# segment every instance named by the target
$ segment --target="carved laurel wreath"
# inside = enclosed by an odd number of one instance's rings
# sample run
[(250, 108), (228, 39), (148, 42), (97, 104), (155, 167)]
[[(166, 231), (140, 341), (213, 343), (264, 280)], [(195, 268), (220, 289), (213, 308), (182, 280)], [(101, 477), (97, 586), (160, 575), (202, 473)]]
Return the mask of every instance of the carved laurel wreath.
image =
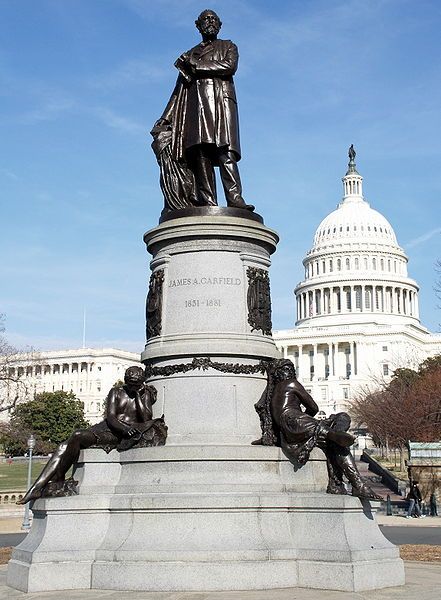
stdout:
[(266, 373), (268, 367), (269, 361), (260, 361), (255, 365), (245, 365), (237, 363), (224, 363), (212, 361), (210, 357), (199, 357), (193, 359), (191, 363), (184, 363), (173, 365), (169, 365), (162, 367), (156, 367), (146, 364), (145, 373), (147, 379), (157, 376), (163, 376), (167, 377), (179, 373), (183, 373), (195, 370), (201, 370), (205, 371), (211, 368), (224, 373), (245, 374)]

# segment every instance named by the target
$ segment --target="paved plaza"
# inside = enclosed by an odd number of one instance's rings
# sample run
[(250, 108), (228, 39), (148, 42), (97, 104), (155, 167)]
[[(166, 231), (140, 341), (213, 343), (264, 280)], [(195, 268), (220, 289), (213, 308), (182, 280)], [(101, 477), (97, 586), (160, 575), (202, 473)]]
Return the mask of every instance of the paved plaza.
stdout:
[(439, 600), (441, 585), (441, 564), (428, 563), (406, 562), (406, 586), (363, 592), (343, 592), (314, 590), (299, 588), (259, 591), (213, 592), (143, 592), (97, 591), (57, 591), (42, 593), (31, 593), (27, 594), (8, 588), (5, 583), (6, 579), (6, 566), (0, 567), (0, 600), (81, 600), (85, 599), (96, 600), (100, 599), (105, 600), (417, 600)]

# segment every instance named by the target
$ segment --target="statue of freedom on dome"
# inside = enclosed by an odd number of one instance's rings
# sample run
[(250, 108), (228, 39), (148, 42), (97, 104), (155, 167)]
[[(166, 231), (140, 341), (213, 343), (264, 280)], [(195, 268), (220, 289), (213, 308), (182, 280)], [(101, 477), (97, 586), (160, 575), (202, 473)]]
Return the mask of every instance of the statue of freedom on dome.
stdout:
[(237, 103), (233, 77), (238, 67), (238, 49), (232, 41), (217, 39), (222, 23), (217, 14), (212, 10), (204, 10), (194, 22), (202, 37), (202, 42), (180, 55), (175, 64), (179, 74), (175, 88), (161, 117), (155, 124), (151, 133), (154, 139), (152, 146), (160, 167), (160, 184), (164, 195), (166, 212), (192, 206), (217, 206), (217, 198), (214, 167), (218, 166), (228, 207), (254, 210), (254, 206), (245, 203), (242, 196), (242, 187), (237, 163), (241, 157)]

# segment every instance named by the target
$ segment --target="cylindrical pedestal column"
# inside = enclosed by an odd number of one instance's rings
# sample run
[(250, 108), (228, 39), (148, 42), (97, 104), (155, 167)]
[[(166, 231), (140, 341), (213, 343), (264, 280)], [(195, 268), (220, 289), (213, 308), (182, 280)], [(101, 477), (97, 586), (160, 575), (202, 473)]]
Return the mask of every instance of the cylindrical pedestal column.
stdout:
[(148, 369), (150, 382), (159, 392), (154, 414), (165, 414), (169, 432), (168, 444), (247, 444), (260, 435), (259, 419), (253, 407), (265, 388), (266, 378), (260, 362), (280, 356), (271, 335), (271, 310), (268, 272), (271, 254), (275, 251), (278, 235), (263, 225), (259, 216), (241, 210), (213, 208), (203, 214), (167, 220), (145, 234), (147, 249), (152, 254), (150, 287), (147, 303), (147, 343), (142, 358)]

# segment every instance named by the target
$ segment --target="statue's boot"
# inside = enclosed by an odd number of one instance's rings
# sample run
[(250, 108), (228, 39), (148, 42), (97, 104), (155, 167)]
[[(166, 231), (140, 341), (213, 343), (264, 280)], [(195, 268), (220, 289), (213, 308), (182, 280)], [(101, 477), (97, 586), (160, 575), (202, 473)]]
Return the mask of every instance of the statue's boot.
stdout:
[(21, 500), (17, 501), (17, 504), (23, 505), (42, 496), (44, 489), (49, 482), (50, 481), (62, 481), (64, 478), (64, 474), (57, 477), (60, 472), (60, 467), (67, 448), (67, 442), (60, 444), (51, 457), (34, 483)]
[(353, 457), (351, 453), (347, 450), (347, 454), (341, 454), (336, 456), (336, 459), (341, 467), (344, 474), (352, 485), (352, 495), (356, 497), (377, 500), (383, 500), (383, 498), (375, 493), (363, 480), (358, 470)]
[(332, 448), (326, 448), (325, 452), (327, 460), (328, 482), (326, 493), (331, 494), (343, 495), (347, 495), (348, 493), (345, 486), (343, 482), (343, 472), (337, 461), (335, 459), (335, 449), (333, 453)]
[(247, 204), (241, 196), (235, 196), (233, 200), (233, 198), (228, 199), (228, 207), (237, 208), (253, 211), (255, 210), (255, 206), (250, 204)]

